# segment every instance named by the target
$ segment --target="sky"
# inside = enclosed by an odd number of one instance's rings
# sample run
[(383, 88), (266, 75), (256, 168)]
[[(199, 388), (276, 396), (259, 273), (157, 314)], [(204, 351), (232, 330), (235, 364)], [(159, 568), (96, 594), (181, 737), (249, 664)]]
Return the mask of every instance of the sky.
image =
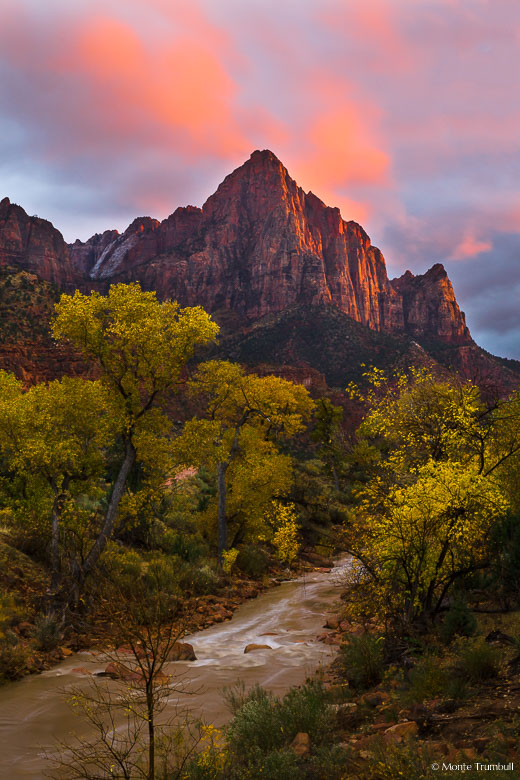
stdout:
[(51, 220), (69, 242), (112, 227), (122, 230), (137, 216), (167, 217), (178, 205), (201, 205), (227, 174), (244, 162), (254, 149), (272, 149), (300, 185), (341, 210), (343, 217), (360, 222), (384, 254), (391, 278), (405, 272), (422, 273), (437, 261), (445, 265), (475, 341), (493, 353), (520, 359), (520, 2), (512, 0), (75, 0), (0, 0), (0, 198), (6, 195), (29, 212)]

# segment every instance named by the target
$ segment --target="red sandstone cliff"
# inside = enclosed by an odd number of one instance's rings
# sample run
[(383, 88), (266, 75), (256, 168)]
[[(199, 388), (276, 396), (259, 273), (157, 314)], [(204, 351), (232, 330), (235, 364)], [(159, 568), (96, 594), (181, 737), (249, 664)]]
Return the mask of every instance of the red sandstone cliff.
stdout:
[(465, 321), (465, 316), (458, 306), (451, 283), (442, 264), (436, 264), (423, 275), (414, 276), (409, 270), (398, 279), (391, 280), (391, 285), (401, 296), (405, 332), (417, 338), (430, 336), (449, 343), (461, 345), (471, 343), (471, 337)]
[(416, 338), (426, 336), (455, 344), (472, 343), (464, 318), (457, 305), (452, 287), (442, 266), (436, 266), (420, 277), (408, 273), (397, 280), (389, 281), (382, 252), (371, 245), (369, 237), (357, 223), (343, 220), (338, 209), (327, 207), (319, 198), (299, 188), (280, 161), (269, 151), (255, 151), (247, 162), (229, 175), (201, 209), (190, 206), (178, 209), (163, 222), (147, 217), (135, 219), (123, 234), (111, 230), (67, 246), (61, 234), (48, 221), (29, 216), (6, 198), (0, 202), (0, 262), (24, 268), (64, 289), (106, 289), (111, 282), (139, 280), (146, 289), (156, 289), (160, 297), (176, 298), (184, 305), (203, 305), (208, 311), (229, 310), (251, 321), (294, 305), (332, 304), (358, 322), (374, 330), (405, 332)]
[[(518, 375), (474, 344), (444, 268), (438, 264), (422, 275), (405, 274), (398, 279), (388, 280), (384, 258), (358, 223), (343, 220), (338, 209), (327, 207), (320, 199), (298, 187), (279, 160), (270, 151), (256, 151), (247, 162), (229, 175), (201, 209), (190, 206), (178, 209), (161, 223), (150, 217), (136, 218), (121, 236), (115, 229), (68, 246), (50, 222), (29, 215), (5, 198), (0, 203), (0, 263), (3, 275), (15, 275), (5, 286), (9, 294), (17, 289), (16, 270), (21, 268), (63, 289), (106, 290), (111, 282), (139, 280), (145, 289), (156, 289), (160, 297), (175, 297), (184, 305), (198, 304), (215, 313), (227, 332), (244, 341), (230, 346), (233, 359), (271, 363), (280, 344), (279, 362), (308, 372), (311, 367), (327, 375), (328, 380), (342, 387), (361, 360), (379, 365), (384, 358), (420, 363), (433, 358), (464, 376), (509, 387), (515, 386)], [(0, 337), (0, 364), (7, 368), (18, 367), (25, 379), (60, 375), (69, 359), (57, 353), (48, 336), (26, 333), (27, 304), (14, 301), (5, 339)], [(32, 298), (47, 301), (38, 322), (49, 320), (56, 293), (39, 286), (35, 276)], [(356, 333), (352, 319), (368, 328)], [(324, 348), (329, 341), (335, 345), (331, 353)], [(291, 325), (284, 325), (286, 312)], [(306, 312), (312, 319), (304, 323)]]
[(68, 248), (61, 233), (48, 221), (35, 216), (29, 217), (22, 207), (11, 203), (6, 196), (0, 203), (0, 264), (20, 267), (64, 289), (68, 289), (80, 283), (80, 278), (72, 264)]
[(351, 317), (375, 330), (407, 331), (416, 336), (420, 331), (443, 340), (462, 344), (471, 340), (462, 314), (458, 309), (449, 280), (433, 271), (413, 278), (413, 283), (407, 286), (402, 280), (392, 283), (388, 280), (384, 258), (358, 223), (342, 220), (339, 209), (328, 207), (312, 193), (303, 193), (280, 162), (270, 151), (255, 151), (247, 162), (228, 176), (200, 210), (194, 207), (180, 208), (161, 223), (148, 217), (136, 219), (122, 235), (110, 232), (95, 236), (84, 244), (77, 242), (69, 248), (77, 269), (99, 283), (138, 280), (148, 289), (156, 289), (161, 297), (174, 297), (186, 305), (200, 304), (210, 311), (229, 309), (252, 319), (296, 305), (333, 304)]

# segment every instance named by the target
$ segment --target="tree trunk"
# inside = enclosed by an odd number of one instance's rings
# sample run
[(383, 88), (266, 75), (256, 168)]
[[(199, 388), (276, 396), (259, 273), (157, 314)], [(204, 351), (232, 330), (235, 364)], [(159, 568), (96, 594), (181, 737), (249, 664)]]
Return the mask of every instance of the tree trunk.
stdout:
[(66, 492), (70, 482), (70, 477), (65, 476), (62, 481), (61, 490), (58, 490), (57, 483), (53, 480), (51, 485), (54, 492), (54, 498), (51, 517), (51, 535), (50, 550), (51, 572), (51, 580), (50, 587), (51, 599), (54, 599), (59, 589), (61, 578), (61, 572), (59, 548), (60, 534), (60, 527), (61, 513)]
[(147, 705), (148, 733), (149, 738), (148, 747), (148, 780), (155, 780), (155, 739), (154, 708), (153, 675), (152, 674), (147, 684), (147, 693), (146, 691)]
[(82, 583), (97, 563), (107, 544), (112, 535), (118, 508), (131, 470), (135, 462), (136, 456), (136, 451), (129, 437), (125, 444), (125, 456), (115, 482), (103, 526), (80, 571), (80, 578)]
[(58, 589), (60, 581), (59, 541), (60, 531), (60, 513), (61, 493), (56, 492), (54, 498), (52, 510), (51, 531), (50, 556), (51, 566), (51, 578), (50, 589), (52, 598)]
[(223, 553), (227, 548), (227, 527), (226, 504), (227, 495), (226, 480), (226, 472), (229, 464), (221, 461), (218, 465), (218, 563), (221, 568), (223, 564)]
[(334, 482), (335, 490), (339, 492), (340, 488), (338, 475), (336, 467), (333, 461), (332, 460), (331, 467)]

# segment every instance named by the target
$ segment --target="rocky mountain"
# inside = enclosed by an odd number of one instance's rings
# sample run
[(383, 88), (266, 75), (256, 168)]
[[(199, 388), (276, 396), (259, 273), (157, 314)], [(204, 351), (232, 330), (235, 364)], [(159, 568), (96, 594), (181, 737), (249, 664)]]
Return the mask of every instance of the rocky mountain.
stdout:
[[(49, 221), (29, 216), (6, 198), (0, 202), (0, 265), (23, 269), (62, 289), (107, 290), (111, 283), (139, 281), (145, 289), (155, 289), (161, 298), (175, 298), (183, 305), (202, 305), (221, 322), (227, 351), (248, 363), (248, 345), (255, 344), (257, 353), (260, 333), (266, 345), (272, 342), (273, 326), (278, 335), (278, 353), (272, 361), (317, 370), (329, 381), (340, 386), (361, 362), (380, 362), (396, 349), (403, 362), (438, 362), (469, 376), (485, 373), (509, 388), (518, 382), (515, 363), (506, 365), (479, 349), (473, 341), (443, 265), (437, 264), (424, 274), (415, 276), (409, 271), (394, 281), (388, 278), (384, 258), (358, 223), (342, 219), (339, 209), (326, 206), (318, 197), (301, 189), (272, 152), (256, 150), (247, 161), (229, 175), (200, 209), (192, 206), (178, 209), (161, 222), (150, 217), (138, 218), (121, 234), (114, 230), (68, 245)], [(330, 348), (307, 348), (301, 334), (313, 331), (309, 311), (317, 318), (315, 330), (338, 346), (335, 359)], [(280, 322), (298, 330), (298, 315), (301, 333), (289, 343)], [(348, 349), (341, 347), (341, 332)], [(335, 333), (327, 334), (327, 322)], [(285, 353), (279, 346), (287, 342)], [(330, 355), (326, 365), (321, 358)]]
[(413, 277), (410, 272), (393, 282), (388, 279), (384, 258), (358, 223), (343, 220), (338, 209), (328, 207), (312, 193), (307, 194), (296, 184), (280, 161), (269, 151), (255, 151), (247, 162), (228, 176), (201, 209), (191, 207), (179, 208), (162, 223), (148, 217), (135, 220), (121, 236), (112, 232), (95, 236), (85, 243), (77, 242), (70, 247), (70, 257), (76, 269), (97, 283), (138, 279), (147, 289), (155, 289), (163, 297), (173, 297), (187, 305), (202, 304), (210, 313), (224, 308), (244, 315), (250, 321), (295, 305), (334, 305), (354, 320), (378, 331), (407, 332), (414, 336), (425, 332), (452, 343), (469, 343), (471, 339), (443, 266), (436, 266), (425, 275)]
[(22, 207), (11, 202), (7, 196), (0, 201), (0, 266), (13, 266), (36, 274), (41, 278), (63, 289), (75, 288), (82, 280), (72, 263), (68, 247), (59, 231), (48, 221), (35, 216), (29, 217)]

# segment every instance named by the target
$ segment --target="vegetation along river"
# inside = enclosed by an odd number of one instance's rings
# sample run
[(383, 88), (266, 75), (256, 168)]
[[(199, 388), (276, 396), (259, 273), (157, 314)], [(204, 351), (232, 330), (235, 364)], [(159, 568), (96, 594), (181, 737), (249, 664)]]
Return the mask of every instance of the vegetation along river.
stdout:
[[(184, 638), (194, 646), (197, 661), (168, 664), (167, 672), (172, 675), (172, 687), (177, 675), (182, 675), (184, 685), (196, 692), (191, 695), (180, 695), (172, 688), (171, 705), (187, 705), (194, 716), (202, 715), (206, 722), (221, 726), (230, 715), (222, 695), (223, 688), (243, 680), (248, 687), (257, 682), (279, 695), (292, 686), (303, 683), (306, 677), (328, 662), (334, 656), (334, 650), (316, 639), (325, 621), (325, 613), (330, 609), (341, 592), (341, 572), (345, 564), (339, 561), (331, 572), (320, 571), (309, 573), (296, 580), (285, 582), (240, 606), (230, 621), (217, 625)], [(104, 670), (108, 659), (102, 655), (83, 652), (71, 657), (53, 669), (0, 688), (0, 777), (15, 780), (22, 778), (42, 778), (49, 764), (43, 756), (44, 750), (52, 751), (55, 740), (65, 741), (71, 732), (81, 735), (86, 726), (79, 718), (75, 718), (65, 700), (68, 688), (89, 687), (89, 676), (72, 670), (82, 666), (93, 674)], [(266, 644), (272, 648), (244, 654), (245, 646), (251, 643)]]

